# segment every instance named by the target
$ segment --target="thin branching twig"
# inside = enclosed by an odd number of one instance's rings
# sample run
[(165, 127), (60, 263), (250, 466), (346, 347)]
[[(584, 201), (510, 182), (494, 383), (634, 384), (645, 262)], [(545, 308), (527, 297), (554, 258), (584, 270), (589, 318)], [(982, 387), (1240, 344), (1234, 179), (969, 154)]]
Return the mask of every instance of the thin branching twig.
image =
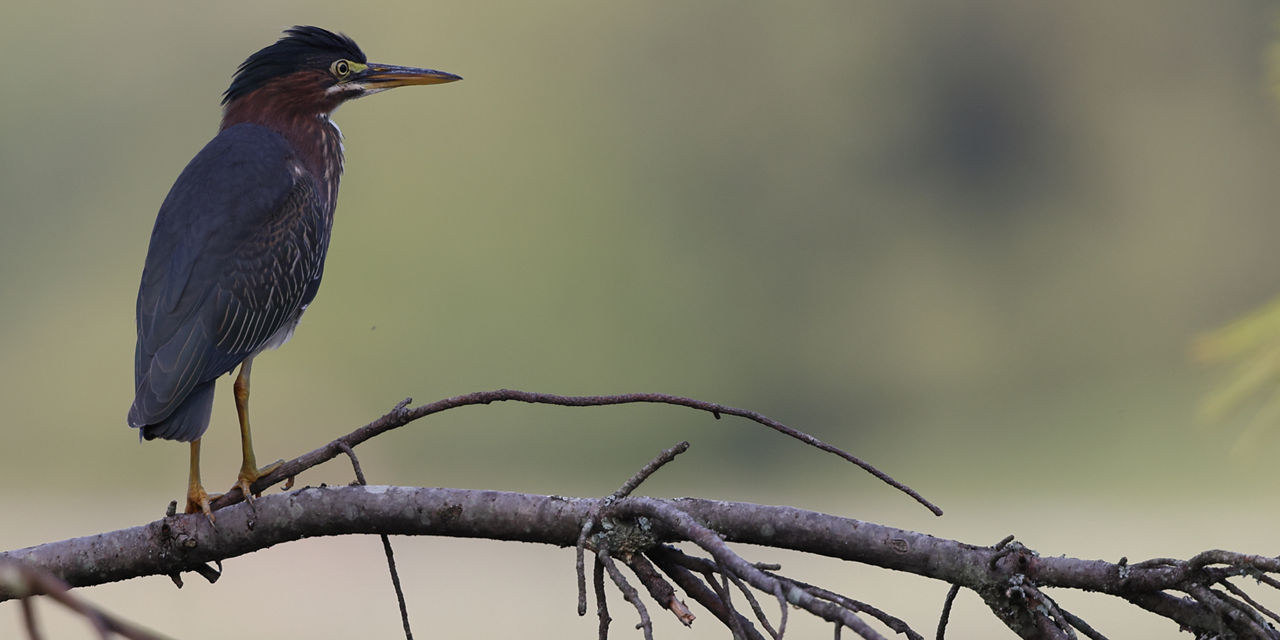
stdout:
[(0, 559), (0, 587), (21, 594), (24, 628), (30, 640), (42, 640), (42, 635), (35, 615), (34, 596), (45, 596), (79, 615), (87, 621), (100, 639), (106, 640), (115, 634), (128, 640), (164, 640), (163, 636), (137, 626), (102, 610), (73, 594), (66, 583), (48, 572), (21, 562)]
[(1084, 620), (1066, 610), (1059, 607), (1059, 609), (1067, 621), (1072, 626), (1091, 640), (1108, 640), (1107, 637), (1096, 630)]
[(1280, 617), (1275, 613), (1252, 598), (1242, 589), (1225, 579), (1219, 582), (1225, 588), (1253, 608), (1263, 615), (1275, 621), (1280, 622)]
[(665, 581), (647, 558), (641, 554), (632, 553), (625, 556), (624, 561), (640, 581), (646, 588), (652, 598), (671, 612), (685, 626), (691, 626), (696, 618), (688, 608), (676, 595), (673, 587)]
[(642, 630), (645, 640), (653, 640), (652, 623), (642, 599), (637, 591), (630, 584), (622, 573), (617, 567), (610, 555), (607, 547), (602, 547), (596, 551), (596, 557), (603, 565), (605, 571), (622, 593), (625, 600), (631, 603), (638, 613), (640, 621), (637, 627)]
[(598, 633), (599, 640), (607, 640), (611, 619), (609, 615), (604, 580), (604, 562), (596, 556), (593, 572), (593, 583), (597, 601)]
[[(405, 634), (406, 640), (413, 640), (406, 602), (394, 557), (394, 553), (388, 535), (380, 534), (382, 544), (390, 576), (400, 612), (403, 630)], [(351, 461), (358, 485), (368, 485), (358, 459), (353, 449), (348, 445), (341, 443), (341, 448)]]
[[(713, 587), (708, 587), (708, 583), (698, 578), (690, 568), (676, 559), (686, 555), (674, 548), (664, 545), (646, 551), (646, 555), (666, 574), (692, 598), (707, 609), (738, 637), (747, 640), (765, 640), (755, 628), (750, 626), (744, 618), (725, 603)], [(719, 585), (715, 580), (709, 580), (712, 585)]]
[(952, 585), (949, 589), (945, 597), (935, 637), (938, 640), (945, 640), (945, 631), (948, 624), (955, 598), (957, 597), (960, 589), (960, 585)]
[(881, 610), (869, 604), (828, 590), (821, 587), (790, 578), (771, 573), (769, 574), (792, 585), (798, 587), (819, 598), (836, 604), (854, 613), (864, 613), (876, 619), (895, 632), (905, 636), (910, 640), (923, 640), (922, 636), (916, 632), (904, 621)]
[[(354, 447), (382, 433), (405, 425), (422, 417), (465, 406), (483, 405), (495, 402), (512, 401), (570, 407), (604, 406), (642, 403), (680, 406), (709, 412), (717, 419), (722, 415), (731, 415), (753, 421), (806, 444), (837, 456), (858, 466), (878, 479), (911, 497), (937, 515), (942, 515), (942, 510), (913, 489), (859, 458), (841, 449), (757, 412), (685, 397), (655, 393), (636, 393), (595, 396), (569, 396), (504, 389), (460, 395), (412, 408), (407, 407), (408, 401), (403, 401), (384, 416), (318, 449), (283, 463), (270, 473), (265, 475), (252, 485), (252, 491), (259, 493), (280, 481), (297, 475), (306, 469), (333, 458), (342, 453), (339, 443)], [(211, 502), (212, 509), (220, 509), (243, 500), (243, 495), (237, 487)]]

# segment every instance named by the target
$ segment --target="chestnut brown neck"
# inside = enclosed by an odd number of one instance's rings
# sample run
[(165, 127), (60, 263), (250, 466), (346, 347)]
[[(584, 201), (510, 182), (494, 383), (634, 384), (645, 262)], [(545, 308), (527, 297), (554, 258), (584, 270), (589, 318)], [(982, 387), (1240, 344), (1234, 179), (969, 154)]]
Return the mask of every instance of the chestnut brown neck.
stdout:
[(315, 180), (330, 206), (335, 202), (338, 183), (343, 169), (342, 134), (328, 117), (341, 101), (326, 95), (318, 78), (298, 73), (262, 87), (226, 105), (219, 131), (240, 123), (258, 124), (277, 132), (289, 142), (303, 165)]

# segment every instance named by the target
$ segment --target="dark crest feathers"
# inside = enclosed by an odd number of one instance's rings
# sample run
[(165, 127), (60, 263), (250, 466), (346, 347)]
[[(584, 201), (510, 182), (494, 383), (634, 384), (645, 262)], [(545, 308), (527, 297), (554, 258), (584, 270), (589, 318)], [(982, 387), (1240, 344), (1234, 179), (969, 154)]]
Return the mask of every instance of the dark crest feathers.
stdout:
[(315, 26), (295, 26), (286, 30), (284, 35), (277, 42), (254, 53), (239, 66), (228, 89), (224, 92), (222, 104), (226, 104), (263, 86), (271, 79), (305, 69), (325, 69), (335, 60), (341, 58), (363, 63), (367, 61), (365, 55), (352, 39), (341, 33), (335, 33)]

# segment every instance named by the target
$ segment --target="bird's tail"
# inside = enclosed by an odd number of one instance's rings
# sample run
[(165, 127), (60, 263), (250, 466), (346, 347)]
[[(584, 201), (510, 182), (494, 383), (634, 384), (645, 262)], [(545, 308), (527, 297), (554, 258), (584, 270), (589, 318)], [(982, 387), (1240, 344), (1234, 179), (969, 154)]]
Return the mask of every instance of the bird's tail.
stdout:
[(208, 427), (211, 415), (216, 379), (195, 386), (181, 404), (168, 416), (159, 422), (140, 426), (140, 436), (142, 440), (163, 439), (190, 442), (200, 438)]

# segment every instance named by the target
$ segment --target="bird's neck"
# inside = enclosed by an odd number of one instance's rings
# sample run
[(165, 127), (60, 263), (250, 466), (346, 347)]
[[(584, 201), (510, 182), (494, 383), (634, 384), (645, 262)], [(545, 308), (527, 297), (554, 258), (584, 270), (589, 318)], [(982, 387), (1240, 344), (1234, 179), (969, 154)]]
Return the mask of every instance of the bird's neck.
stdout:
[(264, 110), (241, 108), (233, 103), (226, 108), (219, 131), (236, 124), (245, 123), (257, 124), (272, 129), (287, 140), (305, 167), (321, 184), (329, 186), (328, 193), (322, 194), (331, 205), (335, 202), (337, 189), (343, 169), (344, 158), (341, 132), (326, 113), (280, 110)]

